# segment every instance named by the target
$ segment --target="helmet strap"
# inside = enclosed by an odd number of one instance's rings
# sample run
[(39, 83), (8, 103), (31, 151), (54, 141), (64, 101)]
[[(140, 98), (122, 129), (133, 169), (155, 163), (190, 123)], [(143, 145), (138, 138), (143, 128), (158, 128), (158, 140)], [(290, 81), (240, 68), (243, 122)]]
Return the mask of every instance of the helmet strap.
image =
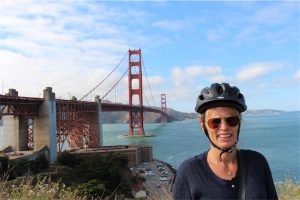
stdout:
[(203, 129), (212, 146), (217, 149), (221, 151), (221, 153), (219, 155), (219, 160), (222, 161), (222, 158), (221, 157), (223, 153), (230, 153), (234, 151), (235, 148), (236, 150), (236, 146), (238, 142), (240, 129), (240, 124), (239, 126), (237, 136), (237, 140), (231, 147), (227, 148), (222, 148), (218, 146), (210, 139), (207, 128), (206, 127), (205, 123), (204, 122)]

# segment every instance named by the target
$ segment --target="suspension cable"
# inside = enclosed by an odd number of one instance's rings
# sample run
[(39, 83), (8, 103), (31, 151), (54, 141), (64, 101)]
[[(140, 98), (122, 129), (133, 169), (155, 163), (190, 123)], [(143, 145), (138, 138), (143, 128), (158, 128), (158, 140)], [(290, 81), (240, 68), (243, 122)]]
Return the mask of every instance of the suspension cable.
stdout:
[(112, 90), (112, 88), (113, 90), (116, 86), (126, 74), (127, 73), (129, 69), (127, 67), (127, 69), (123, 74), (121, 77), (113, 86), (101, 99), (104, 99)]
[[(98, 84), (90, 91), (79, 100), (80, 101), (86, 97), (97, 88), (112, 74), (119, 66), (123, 61), (126, 56), (127, 56), (128, 52), (129, 51), (127, 51), (121, 60), (111, 72)], [(106, 93), (105, 97), (107, 95)]]
[(147, 81), (148, 87), (149, 87), (151, 96), (155, 106), (156, 106), (156, 103), (154, 98), (152, 92), (149, 82), (146, 70), (143, 59), (142, 57), (142, 63), (145, 73)]

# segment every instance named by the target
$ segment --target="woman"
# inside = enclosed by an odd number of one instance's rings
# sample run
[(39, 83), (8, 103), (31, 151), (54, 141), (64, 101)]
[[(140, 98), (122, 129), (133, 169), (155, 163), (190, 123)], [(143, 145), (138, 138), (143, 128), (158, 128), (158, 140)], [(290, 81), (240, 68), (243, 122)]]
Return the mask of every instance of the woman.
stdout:
[(241, 113), (247, 109), (244, 98), (237, 87), (232, 87), (227, 83), (220, 84), (216, 83), (208, 87), (203, 89), (197, 99), (197, 103), (195, 108), (196, 112), (200, 113), (200, 126), (210, 142), (210, 149), (197, 156), (185, 160), (178, 168), (173, 188), (173, 199), (178, 199), (182, 200), (187, 199), (278, 199), (270, 169), (267, 161), (263, 155), (257, 152), (249, 150), (237, 150), (236, 146), (238, 142), (241, 122)]

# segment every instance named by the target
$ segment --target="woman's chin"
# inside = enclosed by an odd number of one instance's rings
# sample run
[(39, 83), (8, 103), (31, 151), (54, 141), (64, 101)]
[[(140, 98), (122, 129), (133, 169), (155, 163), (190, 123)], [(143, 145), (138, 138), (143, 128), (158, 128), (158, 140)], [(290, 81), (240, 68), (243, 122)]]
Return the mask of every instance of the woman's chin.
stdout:
[(236, 143), (233, 141), (228, 141), (224, 142), (225, 141), (221, 142), (218, 142), (219, 146), (218, 144), (219, 147), (224, 149), (229, 148), (230, 148)]

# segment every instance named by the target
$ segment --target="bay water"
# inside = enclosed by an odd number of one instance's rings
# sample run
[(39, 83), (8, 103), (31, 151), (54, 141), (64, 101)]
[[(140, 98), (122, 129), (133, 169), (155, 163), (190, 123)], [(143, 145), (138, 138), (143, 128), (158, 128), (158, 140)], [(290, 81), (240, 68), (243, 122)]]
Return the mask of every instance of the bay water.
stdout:
[[(273, 176), (274, 182), (284, 181), (287, 177), (291, 179), (296, 183), (300, 183), (300, 112), (287, 112), (279, 115), (259, 116), (243, 116), (241, 130), (239, 139), (238, 148), (243, 149), (249, 149), (257, 151), (261, 153), (265, 156), (269, 163)], [(129, 144), (137, 145), (140, 144), (147, 144), (152, 145), (153, 151), (153, 158), (162, 160), (170, 164), (176, 169), (182, 161), (209, 149), (209, 143), (207, 138), (200, 128), (199, 121), (195, 119), (164, 124), (145, 124), (145, 133), (154, 135), (154, 137), (130, 138), (120, 138), (117, 136), (128, 133), (128, 124), (103, 124), (103, 130), (104, 134), (103, 137), (104, 145)]]
[[(291, 179), (296, 183), (300, 183), (300, 112), (287, 112), (283, 114), (264, 116), (243, 116), (241, 130), (239, 139), (238, 148), (243, 149), (249, 149), (257, 151), (263, 154), (268, 160), (273, 176), (274, 182), (284, 181), (287, 177)], [(145, 124), (145, 133), (155, 135), (152, 137), (130, 138), (120, 138), (119, 135), (123, 135), (128, 133), (128, 124), (103, 124), (103, 145), (132, 144), (134, 145), (145, 144), (151, 145), (153, 149), (153, 156), (155, 159), (162, 160), (170, 164), (176, 169), (182, 161), (209, 149), (209, 143), (207, 138), (200, 128), (199, 121), (196, 119), (163, 124)], [(0, 125), (0, 148), (2, 148), (2, 129)]]

